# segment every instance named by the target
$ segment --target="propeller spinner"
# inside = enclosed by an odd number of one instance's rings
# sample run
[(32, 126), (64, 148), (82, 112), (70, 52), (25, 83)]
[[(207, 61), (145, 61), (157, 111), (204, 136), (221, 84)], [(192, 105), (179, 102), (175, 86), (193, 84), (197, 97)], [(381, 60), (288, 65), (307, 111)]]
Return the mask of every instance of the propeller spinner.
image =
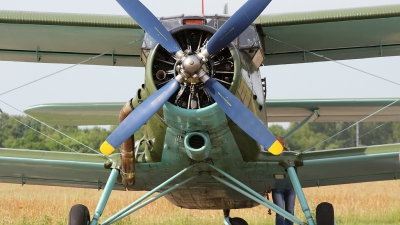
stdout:
[(237, 98), (218, 82), (207, 75), (208, 71), (205, 65), (210, 54), (215, 54), (230, 43), (249, 26), (272, 0), (249, 0), (234, 14), (228, 20), (212, 37), (208, 43), (198, 52), (191, 55), (187, 55), (183, 52), (178, 44), (158, 19), (138, 0), (116, 0), (135, 21), (170, 53), (174, 54), (180, 64), (176, 69), (180, 72), (177, 76), (142, 103), (127, 117), (123, 121), (101, 146), (100, 149), (103, 154), (110, 154), (144, 124), (173, 94), (179, 87), (182, 82), (187, 78), (192, 78), (197, 79), (204, 83), (207, 90), (221, 108), (239, 127), (271, 153), (277, 155), (283, 151), (283, 147), (269, 131), (250, 110), (247, 109)]

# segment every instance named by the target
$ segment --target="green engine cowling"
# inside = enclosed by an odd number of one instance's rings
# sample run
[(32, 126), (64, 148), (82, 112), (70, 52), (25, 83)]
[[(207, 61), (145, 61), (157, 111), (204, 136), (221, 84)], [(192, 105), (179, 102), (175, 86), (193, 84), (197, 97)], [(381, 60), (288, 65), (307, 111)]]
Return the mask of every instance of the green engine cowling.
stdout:
[[(251, 138), (226, 117), (206, 91), (202, 82), (193, 78), (189, 78), (182, 83), (181, 87), (155, 115), (145, 124), (147, 137), (151, 142), (151, 146), (147, 146), (145, 162), (161, 161), (165, 135), (168, 127), (185, 136), (188, 132), (202, 132), (209, 135), (225, 127), (229, 128), (233, 134), (245, 161), (255, 161), (261, 147)], [(210, 57), (207, 66), (209, 76), (217, 80), (237, 97), (266, 124), (266, 112), (264, 102), (264, 97), (256, 98), (250, 77), (258, 72), (258, 68), (254, 67), (248, 53), (239, 49), (233, 43), (216, 54)], [(144, 41), (142, 51), (142, 60), (145, 64), (146, 70), (145, 83), (140, 91), (137, 98), (143, 100), (159, 89), (177, 74), (178, 67), (175, 58), (148, 36)], [(184, 25), (171, 30), (174, 38), (188, 54), (192, 53), (202, 47), (216, 30), (202, 25)], [(218, 114), (219, 121), (214, 121), (214, 114)], [(198, 112), (207, 112), (201, 117)], [(248, 78), (243, 78), (245, 74)]]

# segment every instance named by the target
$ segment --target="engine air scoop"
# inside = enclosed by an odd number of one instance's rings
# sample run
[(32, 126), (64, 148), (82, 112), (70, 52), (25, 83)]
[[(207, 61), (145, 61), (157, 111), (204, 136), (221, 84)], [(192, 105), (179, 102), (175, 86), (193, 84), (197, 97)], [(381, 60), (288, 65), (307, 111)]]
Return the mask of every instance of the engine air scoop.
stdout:
[(185, 149), (187, 153), (190, 158), (196, 161), (202, 161), (208, 158), (210, 154), (211, 148), (211, 144), (210, 139), (208, 134), (204, 133), (196, 132), (191, 132), (193, 133), (188, 133), (185, 137), (184, 141)]

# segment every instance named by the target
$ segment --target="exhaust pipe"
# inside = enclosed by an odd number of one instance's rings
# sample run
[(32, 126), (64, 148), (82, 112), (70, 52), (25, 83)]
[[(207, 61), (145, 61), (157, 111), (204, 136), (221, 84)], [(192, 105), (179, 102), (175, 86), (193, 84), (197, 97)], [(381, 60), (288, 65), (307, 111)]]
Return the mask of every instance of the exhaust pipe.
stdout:
[(197, 132), (191, 132), (193, 133), (189, 133), (185, 136), (184, 143), (185, 149), (187, 153), (190, 158), (196, 161), (202, 161), (208, 158), (210, 154), (211, 150), (211, 142), (208, 134), (207, 133)]
[[(121, 144), (121, 156), (122, 166), (121, 170), (122, 182), (125, 188), (129, 189), (130, 188), (134, 186), (135, 182), (135, 169), (134, 146), (134, 135), (133, 135)], [(126, 103), (121, 110), (119, 116), (119, 123), (120, 123), (132, 112), (134, 108), (132, 104), (132, 99)]]

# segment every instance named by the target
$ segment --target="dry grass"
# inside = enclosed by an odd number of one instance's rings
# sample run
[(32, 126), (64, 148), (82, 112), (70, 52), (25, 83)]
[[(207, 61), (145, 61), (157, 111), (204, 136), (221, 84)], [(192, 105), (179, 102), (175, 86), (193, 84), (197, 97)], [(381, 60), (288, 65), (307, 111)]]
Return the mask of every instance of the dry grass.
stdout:
[[(330, 202), (334, 205), (337, 224), (400, 224), (400, 181), (387, 181), (348, 185), (343, 185), (304, 189), (312, 212), (318, 203), (324, 201)], [(66, 224), (70, 207), (75, 204), (81, 203), (88, 206), (92, 215), (102, 191), (93, 190), (57, 187), (34, 186), (30, 185), (0, 184), (0, 224)], [(118, 224), (222, 224), (222, 212), (213, 210), (190, 210), (177, 208), (162, 198), (138, 211)], [(144, 192), (126, 192), (114, 191), (111, 196), (102, 219), (108, 216), (129, 204), (134, 200), (142, 196)], [(240, 210), (232, 210), (231, 215), (245, 218), (251, 224), (274, 224), (274, 212), (272, 216), (267, 215), (267, 210), (263, 206), (250, 209)], [(296, 215), (304, 220), (300, 207), (296, 201)]]

